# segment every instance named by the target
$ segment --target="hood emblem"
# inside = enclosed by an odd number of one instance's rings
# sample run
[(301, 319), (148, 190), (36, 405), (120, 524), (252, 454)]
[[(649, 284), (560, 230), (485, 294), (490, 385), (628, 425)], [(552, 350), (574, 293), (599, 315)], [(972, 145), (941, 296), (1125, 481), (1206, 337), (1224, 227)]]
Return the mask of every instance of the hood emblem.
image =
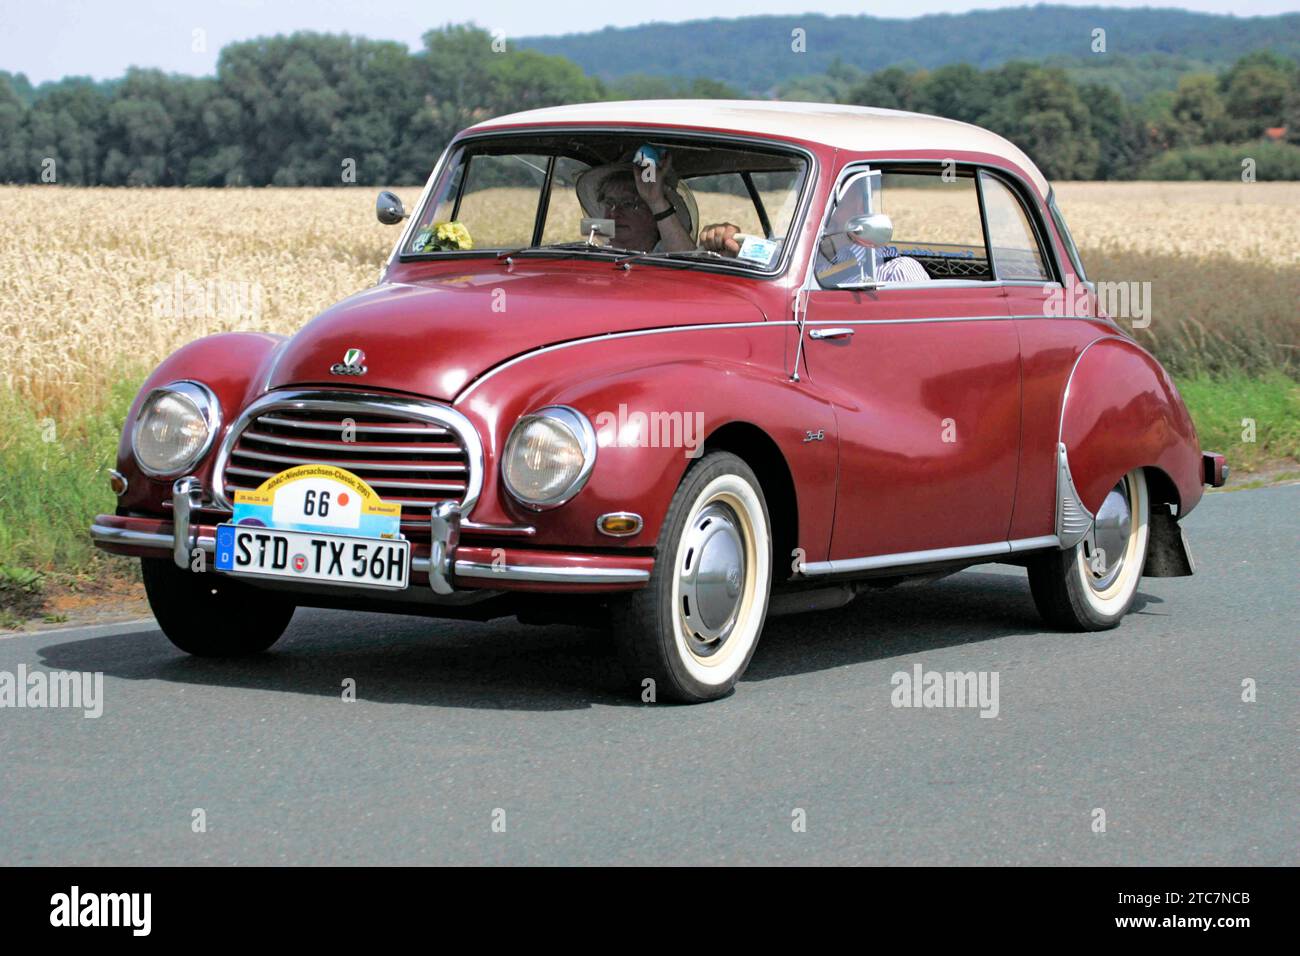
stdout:
[(366, 354), (359, 348), (348, 348), (341, 363), (334, 364), (330, 369), (331, 373), (337, 375), (359, 376), (367, 373), (367, 368), (364, 364)]

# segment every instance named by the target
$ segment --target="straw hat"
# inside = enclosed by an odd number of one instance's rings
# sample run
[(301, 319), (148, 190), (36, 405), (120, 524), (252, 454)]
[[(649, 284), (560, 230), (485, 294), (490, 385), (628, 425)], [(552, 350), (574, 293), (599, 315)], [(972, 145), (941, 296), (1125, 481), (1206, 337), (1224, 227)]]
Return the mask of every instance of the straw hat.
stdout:
[[(600, 218), (606, 214), (599, 197), (603, 186), (610, 177), (619, 174), (634, 176), (640, 175), (640, 169), (629, 162), (616, 162), (594, 167), (582, 173), (576, 180), (575, 188), (580, 204), (588, 216)], [(678, 180), (672, 183), (664, 182), (664, 195), (669, 200), (690, 237), (694, 241), (699, 226), (698, 207), (688, 186)]]

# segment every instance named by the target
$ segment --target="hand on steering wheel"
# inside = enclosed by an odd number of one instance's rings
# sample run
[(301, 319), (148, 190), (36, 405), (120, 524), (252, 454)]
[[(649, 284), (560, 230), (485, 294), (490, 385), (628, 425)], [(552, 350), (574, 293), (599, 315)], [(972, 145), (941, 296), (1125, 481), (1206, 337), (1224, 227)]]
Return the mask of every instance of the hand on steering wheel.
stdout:
[(702, 249), (730, 257), (736, 257), (740, 251), (741, 245), (734, 237), (740, 232), (740, 228), (734, 224), (728, 223), (720, 223), (707, 226), (701, 230), (699, 238), (699, 245)]

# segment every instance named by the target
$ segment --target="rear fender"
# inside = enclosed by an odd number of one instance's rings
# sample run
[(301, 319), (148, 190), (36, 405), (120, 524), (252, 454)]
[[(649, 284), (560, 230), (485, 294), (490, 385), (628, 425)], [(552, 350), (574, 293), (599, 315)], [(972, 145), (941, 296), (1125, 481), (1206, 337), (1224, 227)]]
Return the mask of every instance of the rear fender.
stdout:
[(1137, 468), (1158, 468), (1168, 479), (1167, 488), (1179, 520), (1193, 509), (1202, 496), (1202, 466), (1198, 440), (1192, 420), (1171, 378), (1154, 357), (1128, 338), (1113, 336), (1096, 339), (1080, 353), (1068, 381), (1063, 400), (1059, 442), (1063, 455), (1068, 457), (1068, 474), (1080, 505), (1094, 515), (1106, 495), (1125, 474)]

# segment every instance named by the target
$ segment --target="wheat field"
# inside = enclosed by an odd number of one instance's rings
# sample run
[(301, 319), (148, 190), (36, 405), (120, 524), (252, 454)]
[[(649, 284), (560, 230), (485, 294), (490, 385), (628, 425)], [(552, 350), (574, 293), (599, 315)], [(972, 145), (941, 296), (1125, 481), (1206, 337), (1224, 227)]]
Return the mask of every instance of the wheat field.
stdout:
[[(111, 189), (29, 186), (0, 188), (0, 327), (8, 354), (0, 384), (39, 414), (64, 419), (101, 404), (115, 379), (137, 374), (186, 341), (215, 332), (244, 328), (291, 333), (327, 305), (374, 282), (398, 230), (375, 222), (370, 189)], [(1297, 299), (1300, 295), (1300, 184), (1067, 183), (1057, 186), (1060, 202), (1094, 278), (1152, 279), (1167, 287), (1168, 317), (1147, 335), (1155, 349), (1205, 349), (1226, 332), (1214, 323), (1236, 326), (1251, 348), (1273, 349), (1265, 364), (1283, 361), (1297, 345)], [(702, 197), (705, 218), (726, 218), (728, 207), (720, 197)], [(418, 189), (397, 190), (409, 207), (418, 199)], [(518, 208), (517, 196), (500, 195), (501, 209)], [(935, 209), (932, 228), (941, 230), (946, 212)], [(1243, 346), (1232, 345), (1225, 353), (1228, 362)], [(1180, 302), (1196, 315), (1179, 316)]]

